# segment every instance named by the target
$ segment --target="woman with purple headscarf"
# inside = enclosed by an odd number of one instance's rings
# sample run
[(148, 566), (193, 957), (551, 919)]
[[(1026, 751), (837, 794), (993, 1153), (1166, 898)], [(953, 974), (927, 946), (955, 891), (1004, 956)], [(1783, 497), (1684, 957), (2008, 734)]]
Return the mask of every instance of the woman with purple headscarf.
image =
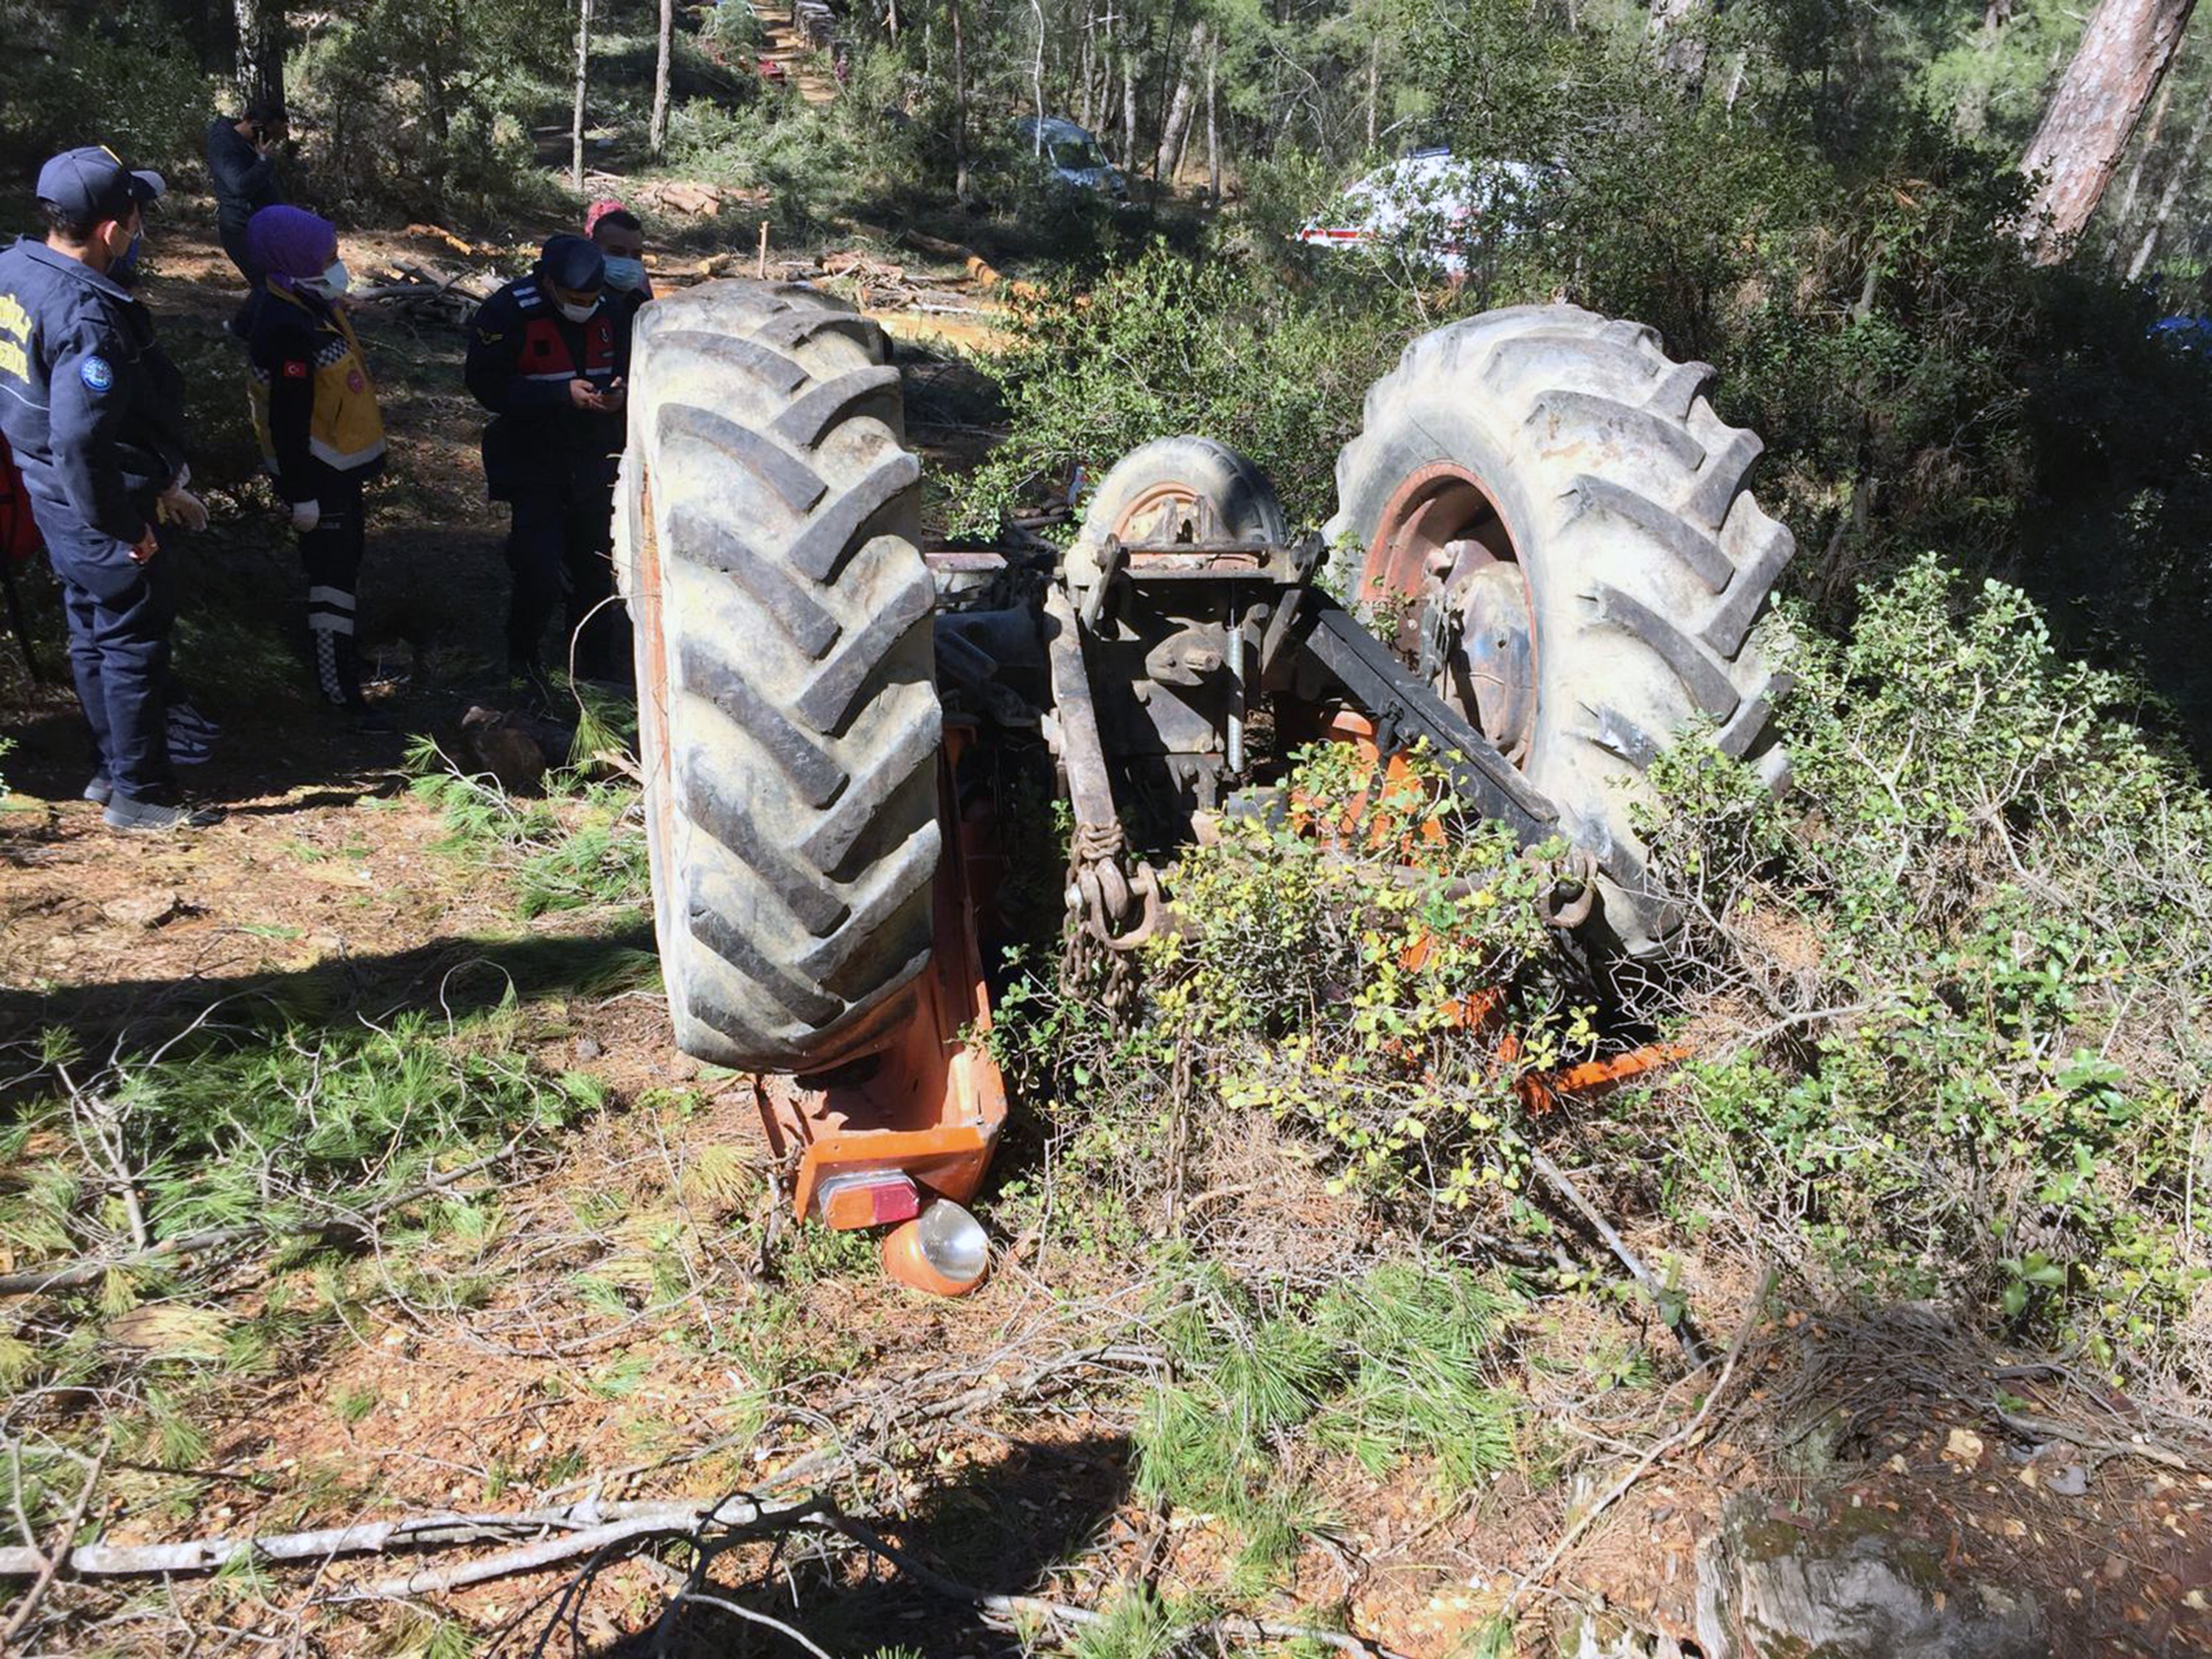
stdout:
[(297, 531), (308, 588), (308, 623), (317, 690), (329, 704), (349, 710), (364, 729), (385, 729), (385, 717), (370, 709), (362, 691), (356, 631), (356, 588), (365, 544), (364, 486), (382, 466), (385, 444), (376, 395), (352, 328), (334, 303), (349, 284), (331, 222), (299, 208), (278, 204), (258, 210), (246, 226), (246, 252), (264, 282), (240, 322), (249, 346), (251, 401), (266, 467)]

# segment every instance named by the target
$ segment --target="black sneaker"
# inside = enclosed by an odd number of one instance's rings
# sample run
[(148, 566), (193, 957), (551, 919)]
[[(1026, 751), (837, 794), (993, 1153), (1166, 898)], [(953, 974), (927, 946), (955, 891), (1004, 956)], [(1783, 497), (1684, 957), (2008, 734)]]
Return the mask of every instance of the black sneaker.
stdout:
[(224, 816), (219, 809), (191, 807), (185, 805), (137, 799), (115, 793), (106, 803), (102, 819), (110, 829), (125, 831), (155, 831), (205, 828), (219, 821)]
[(81, 799), (94, 805), (106, 806), (114, 793), (112, 779), (104, 771), (94, 775), (83, 788)]

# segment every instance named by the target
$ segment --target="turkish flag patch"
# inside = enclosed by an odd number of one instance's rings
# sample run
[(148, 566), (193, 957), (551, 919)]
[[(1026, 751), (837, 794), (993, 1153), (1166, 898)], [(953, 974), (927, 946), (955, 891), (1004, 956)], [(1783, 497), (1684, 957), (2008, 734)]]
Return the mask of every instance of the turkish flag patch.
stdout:
[(282, 375), (288, 379), (304, 379), (309, 376), (309, 365), (302, 361), (286, 362), (282, 367)]

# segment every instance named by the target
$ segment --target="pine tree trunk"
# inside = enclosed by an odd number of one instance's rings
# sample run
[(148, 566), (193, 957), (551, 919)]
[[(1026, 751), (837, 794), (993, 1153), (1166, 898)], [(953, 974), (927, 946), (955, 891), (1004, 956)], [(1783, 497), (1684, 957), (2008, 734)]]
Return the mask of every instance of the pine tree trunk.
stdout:
[(271, 118), (286, 115), (283, 65), (284, 11), (283, 0), (234, 0), (237, 29), (237, 81), (244, 108)]
[(572, 188), (582, 191), (585, 168), (585, 128), (589, 60), (590, 33), (592, 0), (578, 0), (578, 20), (572, 118)]
[(952, 39), (952, 88), (954, 112), (952, 138), (956, 170), (956, 197), (963, 205), (969, 198), (969, 185), (967, 146), (968, 104), (962, 15), (958, 0), (948, 0), (949, 23)]
[(653, 97), (648, 128), (648, 146), (650, 153), (658, 159), (665, 146), (672, 51), (674, 0), (659, 0), (658, 35)]
[(1685, 99), (1693, 101), (1701, 94), (1707, 68), (1708, 43), (1705, 26), (1711, 16), (1720, 9), (1718, 0), (1653, 0), (1646, 36), (1656, 52), (1662, 71), (1678, 84)]
[(1222, 199), (1222, 176), (1218, 113), (1217, 80), (1219, 51), (1218, 41), (1214, 51), (1207, 60), (1206, 98), (1207, 164), (1209, 198), (1212, 206), (1218, 207)]
[(2126, 275), (2130, 283), (2140, 279), (2151, 260), (2168, 220), (2195, 172), (2197, 161), (2206, 138), (2208, 127), (2212, 127), (2212, 101), (2208, 101), (2201, 112), (2161, 190), (2143, 235), (2130, 263)]
[(2127, 234), (2149, 159), (2157, 148), (2172, 100), (2176, 77), (2169, 76), (2163, 82), (2140, 142), (2133, 146), (2136, 154), (2112, 219), (2116, 252)]
[(2144, 111), (2167, 70), (2195, 0), (2101, 0), (2021, 164), (2023, 173), (2041, 177), (2030, 202), (2024, 228), (2039, 263), (2054, 263), (2069, 253), (2094, 215)]
[(1137, 170), (1137, 76), (1135, 53), (1125, 46), (1122, 54), (1122, 165), (1133, 177)]
[(1197, 88), (1191, 71), (1193, 64), (1202, 59), (1206, 42), (1206, 26), (1202, 21), (1193, 26), (1187, 53), (1163, 123), (1154, 173), (1171, 188), (1180, 164)]

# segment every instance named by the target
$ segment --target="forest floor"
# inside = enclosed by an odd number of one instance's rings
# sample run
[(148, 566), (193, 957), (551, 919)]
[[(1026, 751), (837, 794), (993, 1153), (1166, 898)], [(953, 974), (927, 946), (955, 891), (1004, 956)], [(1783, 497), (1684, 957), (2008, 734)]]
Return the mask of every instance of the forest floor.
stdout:
[[(820, 1523), (795, 1521), (735, 1542), (696, 1580), (688, 1552), (577, 1548), (541, 1570), (453, 1588), (388, 1581), (474, 1558), (451, 1549), (52, 1586), (26, 1625), (45, 1652), (772, 1652), (765, 1614), (837, 1652), (998, 1653), (1086, 1609), (1234, 1608), (1281, 1624), (1358, 1633), (1352, 1651), (1443, 1658), (1513, 1602), (1529, 1654), (1555, 1609), (1609, 1605), (1638, 1629), (1695, 1641), (1696, 1552), (1734, 1495), (1801, 1531), (1875, 1514), (1951, 1568), (2034, 1590), (2061, 1653), (2212, 1652), (2212, 1476), (2071, 1365), (1987, 1352), (1909, 1309), (1873, 1324), (1758, 1301), (1758, 1268), (1631, 1229), (1637, 1249), (1680, 1262), (1711, 1340), (1739, 1347), (1729, 1383), (1688, 1366), (1665, 1328), (1604, 1286), (1530, 1305), (1498, 1382), (1532, 1431), (1472, 1487), (1425, 1462), (1299, 1452), (1289, 1539), (1263, 1556), (1220, 1515), (1174, 1507), (1142, 1481), (1134, 1443), (1164, 1389), (1187, 1384), (1162, 1330), (1195, 1267), (1280, 1288), (1352, 1283), (1407, 1244), (1252, 1115), (1191, 1138), (1164, 1207), (1158, 1143), (1132, 1124), (1105, 1142), (1066, 1114), (1017, 1122), (981, 1212), (1001, 1245), (992, 1279), (968, 1300), (924, 1299), (881, 1274), (870, 1238), (786, 1225), (751, 1079), (699, 1066), (670, 1046), (629, 804), (619, 784), (556, 796), (525, 834), (495, 796), (490, 830), (457, 831), (453, 793), (416, 790), (398, 737), (360, 737), (314, 709), (284, 648), (297, 581), (235, 419), (211, 415), (201, 473), (217, 523), (194, 543), (179, 670), (224, 733), (198, 784), (229, 816), (186, 837), (123, 838), (76, 797), (88, 769), (65, 688), (9, 687), (0, 831), (0, 1040), (11, 1046), (11, 1114), (52, 1085), (37, 1034), (65, 1030), (82, 1060), (75, 1103), (240, 1114), (234, 1140), (200, 1161), (258, 1163), (270, 1218), (304, 1204), (325, 1224), (106, 1276), (92, 1291), (10, 1299), (9, 1445), (52, 1454), (29, 1540), (50, 1538), (82, 1481), (85, 1536), (118, 1545), (274, 1534), (461, 1510), (471, 1515), (821, 1494), (955, 1584), (1037, 1603), (981, 1606)], [(394, 462), (374, 505), (362, 612), (401, 726), (447, 741), (470, 705), (500, 705), (501, 521), (483, 498), (457, 336), (372, 307), (362, 325), (382, 382)], [(423, 1067), (526, 1079), (530, 1109), (436, 1152), (431, 1194), (388, 1207), (309, 1182), (285, 1141), (324, 1135), (353, 1055), (374, 1088)], [(209, 411), (244, 401), (219, 325), (237, 296), (220, 255), (180, 230), (161, 246), (148, 297)], [(109, 1207), (98, 1234), (0, 1230), (0, 1273), (23, 1273), (130, 1234)], [(7, 1203), (72, 1157), (66, 1115), (45, 1114), (11, 1149)], [(589, 828), (611, 848), (553, 908), (531, 915), (532, 883)], [(140, 1176), (159, 1209), (204, 1176), (151, 1143)], [(195, 1096), (191, 1056), (257, 1054), (270, 1055)], [(357, 271), (407, 251), (405, 237), (347, 238)], [(1668, 1425), (1694, 1424), (1600, 1505)], [(252, 1109), (289, 1089), (299, 1111), (273, 1131)], [(2039, 1439), (2005, 1426), (2004, 1411), (2063, 1425)]]

